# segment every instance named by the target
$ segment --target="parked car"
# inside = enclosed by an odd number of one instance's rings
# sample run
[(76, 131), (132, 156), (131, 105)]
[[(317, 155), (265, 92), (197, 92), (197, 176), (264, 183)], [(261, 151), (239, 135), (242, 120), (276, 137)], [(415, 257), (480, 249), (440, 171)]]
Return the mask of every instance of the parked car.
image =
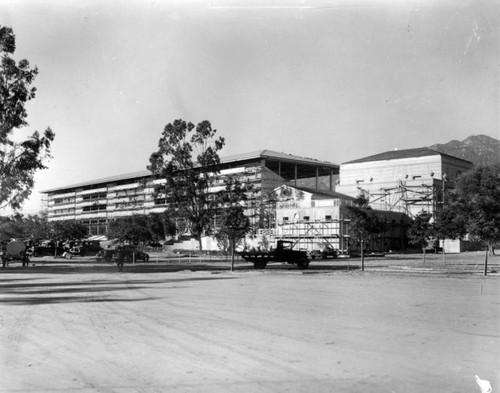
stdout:
[(57, 250), (55, 242), (44, 242), (40, 244), (33, 246), (28, 252), (34, 257), (53, 256), (62, 255), (65, 251), (65, 250), (62, 244), (57, 244)]
[(319, 249), (308, 252), (311, 259), (317, 259), (315, 258), (322, 259), (326, 259), (330, 257), (334, 259), (337, 258), (338, 254), (337, 250), (330, 246), (327, 246), (322, 249)]
[(159, 242), (150, 242), (149, 244), (148, 242), (148, 247), (155, 248), (162, 248), (163, 246), (163, 244)]
[(114, 258), (116, 253), (117, 253), (117, 249), (101, 249), (96, 255), (97, 262), (102, 260), (106, 261), (110, 261)]
[(136, 261), (148, 262), (149, 260), (149, 254), (146, 253), (136, 249), (134, 246), (126, 245), (119, 247), (118, 253), (119, 255), (116, 257), (120, 257), (120, 255), (120, 253), (122, 258), (123, 258), (125, 262), (131, 262), (135, 260)]
[(100, 252), (102, 249), (98, 241), (84, 241), (77, 243), (71, 247), (69, 251), (72, 255), (85, 256), (93, 256)]
[(124, 245), (111, 249), (103, 249), (96, 255), (96, 259), (99, 261), (103, 260), (108, 261), (116, 260), (117, 261), (121, 259), (126, 262), (140, 261), (145, 262), (149, 262), (149, 254), (142, 251), (136, 249), (135, 246), (129, 245)]

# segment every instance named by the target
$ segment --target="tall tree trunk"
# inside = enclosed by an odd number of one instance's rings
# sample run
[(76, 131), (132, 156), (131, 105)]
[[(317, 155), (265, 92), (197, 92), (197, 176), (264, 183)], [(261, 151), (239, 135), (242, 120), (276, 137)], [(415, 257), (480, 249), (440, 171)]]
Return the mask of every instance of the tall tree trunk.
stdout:
[(231, 257), (231, 271), (234, 271), (234, 262), (235, 250), (234, 243), (235, 245), (234, 239), (230, 239)]
[(484, 269), (484, 276), (487, 276), (488, 257), (489, 251), (489, 244), (486, 248), (485, 258)]

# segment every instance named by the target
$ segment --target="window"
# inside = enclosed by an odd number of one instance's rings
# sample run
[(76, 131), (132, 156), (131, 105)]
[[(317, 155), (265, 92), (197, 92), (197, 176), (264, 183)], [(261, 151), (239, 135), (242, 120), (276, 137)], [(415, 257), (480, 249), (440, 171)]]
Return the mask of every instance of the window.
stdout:
[(94, 205), (88, 206), (83, 207), (83, 212), (93, 211), (97, 211), (106, 210), (107, 205), (103, 204), (100, 205), (98, 204)]
[(54, 211), (54, 215), (74, 214), (75, 210), (74, 208), (70, 208), (66, 209), (55, 209)]
[(73, 197), (66, 197), (64, 198), (55, 198), (54, 200), (54, 204), (62, 204), (71, 203), (75, 202), (75, 198)]
[(144, 195), (144, 190), (142, 189), (130, 189), (128, 190), (121, 190), (116, 192), (116, 197), (139, 196), (142, 195)]
[(102, 193), (99, 193), (84, 195), (83, 198), (84, 201), (87, 200), (102, 199), (107, 197), (107, 193), (105, 192), (100, 192)]
[(332, 220), (332, 216), (330, 215), (326, 215), (325, 218), (326, 221), (331, 221)]
[(310, 221), (310, 216), (304, 216), (303, 219), (305, 221)]

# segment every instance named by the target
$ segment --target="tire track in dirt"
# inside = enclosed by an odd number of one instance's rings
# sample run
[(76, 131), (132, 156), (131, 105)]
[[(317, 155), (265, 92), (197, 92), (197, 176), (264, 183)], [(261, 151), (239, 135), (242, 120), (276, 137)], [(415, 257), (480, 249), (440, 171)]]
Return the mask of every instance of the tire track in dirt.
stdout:
[[(175, 352), (181, 354), (183, 361), (200, 363), (200, 353), (206, 355), (211, 352), (222, 354), (218, 356), (212, 356), (207, 359), (217, 369), (226, 369), (229, 374), (236, 375), (248, 379), (248, 373), (241, 371), (241, 363), (247, 364), (247, 369), (255, 373), (265, 365), (265, 368), (290, 377), (292, 375), (298, 380), (310, 379), (312, 374), (324, 379), (325, 374), (318, 374), (312, 365), (306, 365), (304, 370), (301, 366), (303, 360), (300, 356), (300, 351), (293, 350), (302, 344), (280, 332), (248, 320), (242, 322), (232, 317), (222, 317), (220, 312), (215, 313), (198, 308), (191, 309), (192, 305), (174, 302), (161, 298), (154, 300), (165, 305), (164, 309), (169, 310), (173, 320), (176, 313), (184, 317), (188, 315), (190, 321), (200, 320), (204, 324), (197, 329), (185, 324), (175, 326), (175, 322), (166, 322), (151, 314), (146, 310), (134, 310), (143, 322), (139, 325), (146, 334), (150, 334), (166, 339), (177, 338), (170, 345), (175, 345)], [(290, 356), (285, 363), (281, 360), (276, 358), (272, 350), (263, 353), (260, 345), (254, 346), (245, 343), (244, 335), (237, 337), (227, 337), (221, 328), (218, 333), (214, 331), (203, 333), (209, 325), (223, 326), (227, 324), (232, 325), (230, 329), (243, 330), (254, 336), (266, 335), (266, 339), (273, 338), (280, 342), (280, 351)], [(148, 297), (148, 290), (139, 289), (138, 291)], [(326, 348), (321, 350), (329, 354), (334, 350)], [(193, 342), (197, 343), (197, 351), (193, 351)], [(133, 284), (127, 283), (131, 290), (135, 290)], [(235, 364), (234, 368), (227, 360), (231, 359)]]
[(27, 334), (32, 318), (32, 306), (23, 307), (20, 315), (15, 318), (15, 321), (11, 327), (5, 326), (3, 328), (8, 328), (14, 332), (10, 334), (7, 337), (8, 342), (3, 346), (2, 352), (4, 353), (2, 360), (8, 368), (17, 367), (24, 367), (20, 363), (23, 361), (19, 357), (20, 348), (27, 342)]
[[(99, 352), (105, 352), (110, 356), (104, 361), (101, 359), (96, 359), (100, 366), (105, 368), (107, 372), (101, 372), (101, 374), (112, 375), (114, 379), (118, 378), (121, 382), (120, 387), (114, 386), (109, 382), (103, 386), (102, 382), (92, 374), (86, 373), (80, 373), (80, 379), (83, 381), (91, 381), (92, 385), (107, 389), (117, 390), (121, 391), (125, 388), (140, 393), (155, 392), (149, 384), (129, 366), (130, 360), (121, 354), (119, 342), (115, 337), (115, 335), (106, 322), (105, 315), (116, 311), (116, 307), (110, 307), (111, 303), (107, 302), (108, 292), (94, 292), (92, 301), (88, 302), (89, 311), (85, 314), (91, 327), (93, 345), (99, 347)], [(117, 306), (121, 303), (117, 301)]]
[[(2, 379), (2, 392), (17, 391), (25, 392), (54, 390), (69, 391), (75, 391), (110, 392), (122, 392), (128, 390), (141, 393), (154, 391), (130, 374), (129, 370), (123, 367), (119, 352), (115, 351), (113, 335), (107, 330), (101, 315), (101, 306), (108, 300), (109, 292), (95, 291), (91, 287), (98, 287), (100, 283), (93, 285), (88, 283), (88, 291), (81, 291), (79, 295), (86, 310), (78, 315), (72, 312), (70, 303), (42, 302), (36, 305), (38, 313), (37, 324), (51, 326), (52, 331), (38, 327), (30, 333), (29, 327), (33, 323), (32, 312), (34, 305), (11, 306), (15, 308), (22, 307), (22, 312), (12, 327), (14, 333), (9, 336), (11, 347), (1, 349), (8, 366), (4, 371), (11, 374)], [(24, 383), (21, 375), (26, 372), (31, 373), (33, 379), (41, 381), (34, 385)], [(100, 351), (112, 355), (110, 361), (104, 361), (97, 356)], [(65, 345), (59, 347), (56, 335), (60, 336)], [(48, 359), (64, 359), (64, 361), (44, 362)], [(116, 385), (116, 379), (120, 381), (119, 386)], [(46, 378), (50, 374), (54, 378)], [(82, 324), (82, 318), (87, 319)], [(90, 297), (90, 301), (83, 300)], [(91, 352), (97, 349), (96, 354)], [(59, 388), (66, 385), (68, 388)]]

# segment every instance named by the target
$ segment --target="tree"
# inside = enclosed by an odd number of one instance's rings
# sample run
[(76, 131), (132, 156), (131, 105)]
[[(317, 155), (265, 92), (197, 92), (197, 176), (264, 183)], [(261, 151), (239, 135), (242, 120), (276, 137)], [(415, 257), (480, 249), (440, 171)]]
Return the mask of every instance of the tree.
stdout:
[(45, 169), (44, 161), (50, 157), (50, 147), (55, 135), (49, 127), (42, 136), (36, 131), (24, 141), (20, 142), (14, 141), (13, 132), (28, 125), (26, 120), (27, 114), (25, 106), (27, 102), (35, 97), (36, 88), (31, 86), (38, 72), (37, 67), (31, 68), (27, 60), (22, 60), (18, 63), (10, 57), (16, 50), (15, 37), (12, 28), (0, 26), (0, 54), (1, 58), (0, 73), (0, 208), (10, 207), (15, 210), (20, 208), (23, 201), (31, 194), (34, 183), (34, 175), (37, 170)]
[(244, 210), (245, 202), (248, 198), (248, 193), (252, 188), (241, 183), (239, 180), (229, 176), (225, 181), (226, 185), (225, 190), (219, 195), (220, 211), (220, 218), (219, 220), (220, 226), (215, 236), (219, 243), (227, 246), (231, 253), (231, 271), (234, 271), (234, 259), (235, 249), (244, 238), (251, 228), (249, 219), (245, 214)]
[(50, 223), (51, 238), (57, 241), (74, 240), (78, 240), (84, 238), (88, 236), (88, 229), (85, 225), (78, 221), (72, 220), (65, 220), (63, 221), (54, 221)]
[(350, 220), (349, 225), (349, 233), (351, 238), (360, 244), (362, 270), (364, 270), (364, 244), (369, 241), (373, 240), (380, 236), (385, 230), (385, 223), (378, 218), (368, 204), (368, 199), (360, 194), (352, 204), (346, 206), (347, 216)]
[(436, 213), (436, 220), (434, 224), (435, 231), (437, 236), (442, 239), (456, 239), (463, 238), (466, 234), (466, 223), (464, 215), (457, 214), (457, 209), (458, 207), (455, 202), (449, 201), (445, 207)]
[(72, 220), (65, 220), (63, 221), (57, 221), (49, 222), (50, 233), (50, 237), (54, 243), (54, 257), (58, 257), (57, 256), (58, 251), (60, 251), (60, 247), (59, 247), (62, 242), (74, 240), (79, 240), (86, 237), (88, 234), (88, 229), (85, 225), (78, 221)]
[(19, 213), (15, 213), (12, 217), (0, 217), (0, 239), (4, 242), (14, 238), (18, 239), (22, 239), (26, 241), (38, 241), (51, 238), (51, 229), (48, 221), (46, 215), (28, 215), (26, 217)]
[(495, 165), (479, 167), (473, 169), (463, 174), (457, 178), (455, 187), (450, 193), (450, 204), (449, 209), (455, 217), (455, 222), (460, 221), (463, 226), (463, 232), (467, 233), (470, 238), (484, 244), (486, 248), (484, 274), (487, 274), (488, 253), (493, 251), (493, 246), (496, 242), (500, 242), (500, 164)]
[(158, 150), (150, 156), (150, 164), (148, 168), (153, 174), (158, 175), (165, 179), (166, 183), (157, 193), (165, 198), (167, 205), (167, 215), (179, 226), (185, 222), (187, 231), (199, 241), (200, 250), (202, 250), (202, 236), (211, 234), (213, 217), (216, 211), (217, 202), (210, 190), (217, 182), (218, 168), (220, 161), (218, 153), (223, 147), (225, 142), (223, 137), (216, 138), (216, 131), (207, 120), (201, 122), (195, 127), (192, 123), (179, 119), (166, 125), (158, 144)]
[(108, 232), (108, 237), (117, 239), (122, 242), (141, 243), (153, 240), (153, 237), (150, 228), (150, 221), (146, 215), (133, 215), (129, 217), (122, 217), (110, 222)]
[(423, 263), (425, 266), (426, 258), (426, 248), (428, 245), (429, 239), (435, 236), (435, 231), (433, 226), (431, 222), (432, 216), (431, 214), (425, 211), (420, 211), (422, 212), (418, 213), (408, 229), (407, 235), (410, 243), (416, 245), (422, 249), (423, 255)]
[(50, 236), (50, 226), (47, 217), (47, 213), (43, 213), (39, 215), (29, 215), (23, 219), (24, 234), (24, 238), (32, 241), (37, 242), (48, 239)]
[(147, 215), (147, 226), (152, 236), (152, 240), (156, 241), (160, 240), (164, 240), (167, 236), (171, 236), (175, 234), (176, 229), (174, 223), (171, 222), (167, 214), (165, 212), (161, 213), (152, 213)]
[(24, 237), (25, 231), (23, 219), (22, 215), (16, 214), (11, 217), (0, 217), (0, 238), (2, 242), (7, 242), (13, 239), (18, 239)]
[(458, 239), (463, 238), (466, 234), (464, 217), (460, 215), (457, 215), (455, 211), (456, 207), (454, 202), (448, 201), (446, 205), (444, 205), (442, 209), (437, 211), (435, 216), (435, 220), (433, 225), (436, 237), (443, 240), (442, 254), (444, 266), (446, 265), (445, 256), (445, 239)]

